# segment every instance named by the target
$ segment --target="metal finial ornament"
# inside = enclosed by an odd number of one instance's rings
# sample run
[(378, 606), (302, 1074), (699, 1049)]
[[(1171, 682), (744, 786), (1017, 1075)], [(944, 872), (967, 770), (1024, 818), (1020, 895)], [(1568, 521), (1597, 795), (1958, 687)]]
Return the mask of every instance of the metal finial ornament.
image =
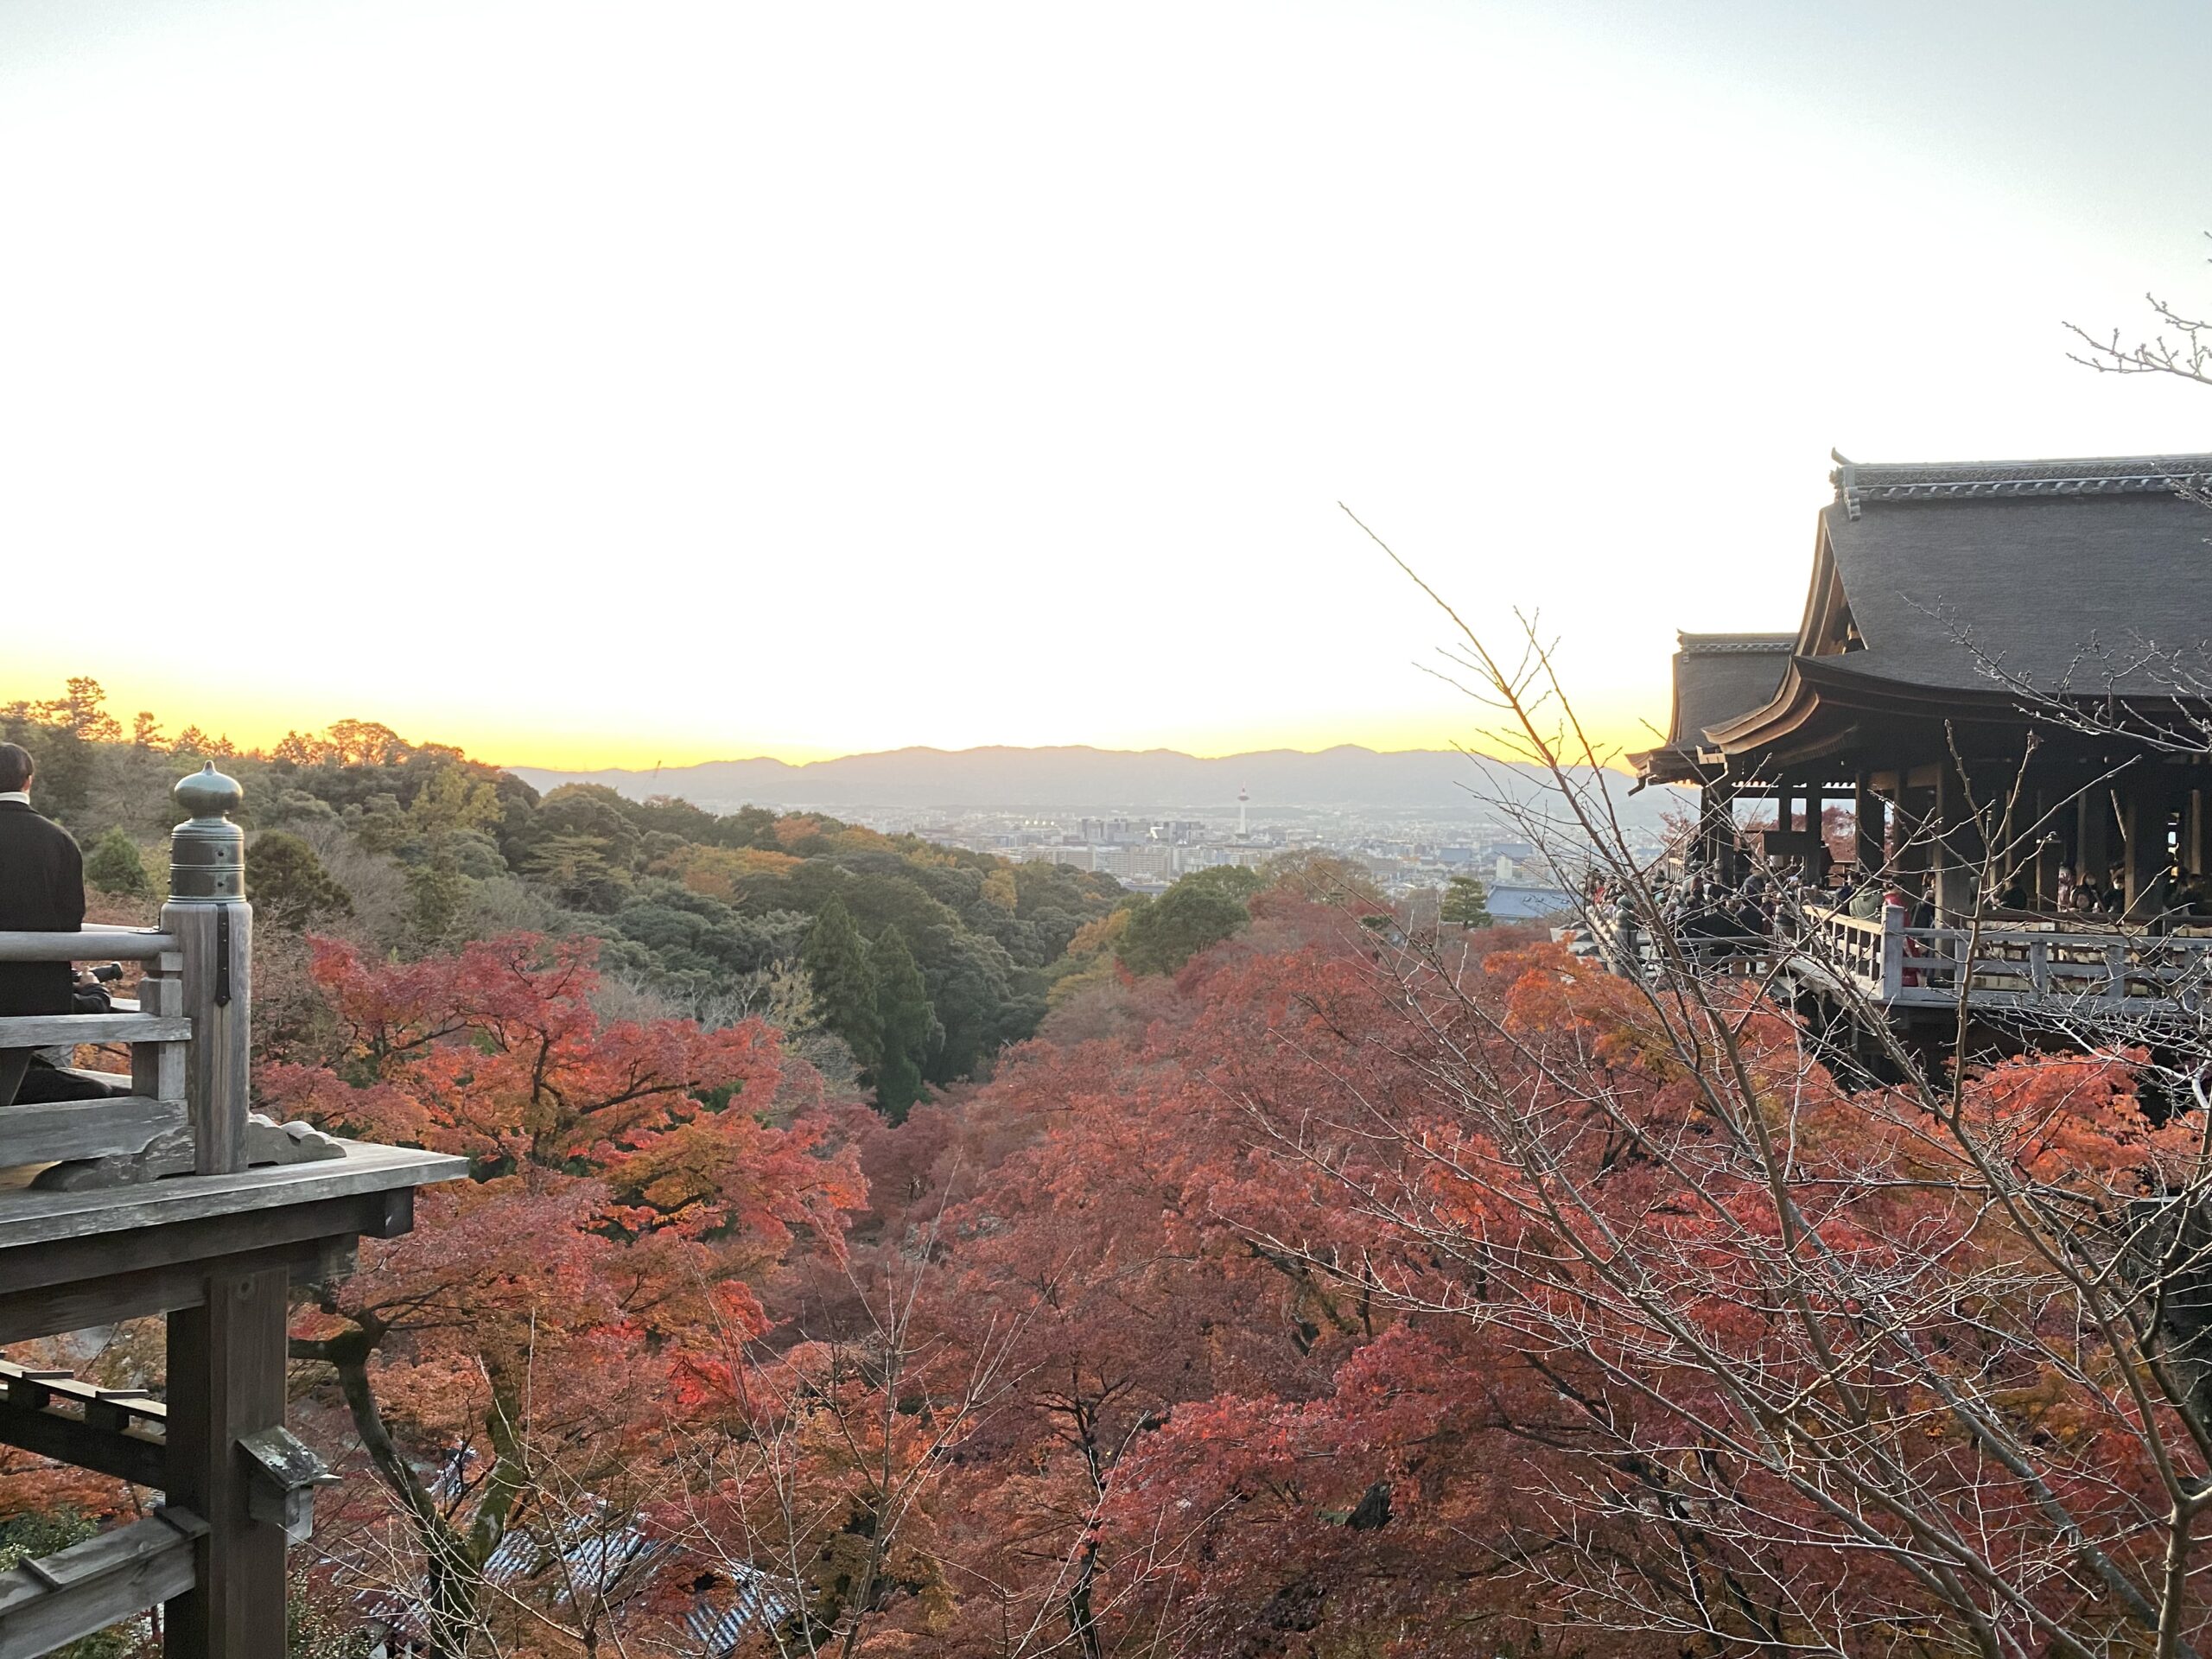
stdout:
[(217, 771), (211, 760), (197, 773), (188, 775), (175, 786), (173, 793), (191, 817), (172, 831), (171, 902), (194, 904), (231, 904), (245, 899), (244, 830), (228, 817), (243, 802), (244, 790), (236, 780)]

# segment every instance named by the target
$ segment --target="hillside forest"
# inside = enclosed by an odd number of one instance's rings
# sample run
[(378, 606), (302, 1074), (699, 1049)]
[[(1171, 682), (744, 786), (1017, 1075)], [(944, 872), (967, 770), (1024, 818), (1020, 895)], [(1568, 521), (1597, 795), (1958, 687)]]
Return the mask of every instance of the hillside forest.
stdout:
[[(2048, 1213), (2085, 1238), (2196, 1154), (2203, 1118), (2142, 1087), (2145, 1058), (2021, 1055), (1955, 1071), (1940, 1092), (1837, 1076), (1756, 988), (1666, 1002), (1528, 929), (1489, 925), (1472, 892), (1424, 935), (1325, 860), (1187, 880), (1142, 903), (1100, 880), (880, 836), (829, 820), (530, 789), (455, 752), (353, 722), (250, 756), (141, 716), (126, 730), (86, 681), (3, 718), (40, 760), (39, 798), (85, 842), (106, 920), (151, 915), (170, 781), (209, 754), (246, 784), (255, 923), (257, 1108), (339, 1134), (465, 1155), (471, 1176), (420, 1193), (415, 1230), (295, 1294), (291, 1419), (340, 1473), (296, 1562), (294, 1654), (319, 1659), (830, 1655), (874, 1659), (1630, 1659), (1801, 1652), (1885, 1658), (2195, 1651), (2202, 1622), (2159, 1611), (2173, 1525), (2193, 1526), (2190, 1377), (2139, 1362), (2100, 1275), (2078, 1273)], [(148, 1494), (12, 1452), (0, 1458), (0, 1541), (16, 1560), (143, 1510)], [(160, 1327), (134, 1324), (13, 1351), (121, 1388), (161, 1386)], [(135, 1659), (154, 1637), (142, 1627), (86, 1639), (78, 1659)]]

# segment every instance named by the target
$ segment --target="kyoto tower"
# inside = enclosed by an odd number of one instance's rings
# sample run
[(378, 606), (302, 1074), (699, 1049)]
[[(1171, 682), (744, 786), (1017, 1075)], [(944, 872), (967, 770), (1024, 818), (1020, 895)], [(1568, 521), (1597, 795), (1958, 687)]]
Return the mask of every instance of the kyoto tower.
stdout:
[(1247, 806), (1249, 800), (1249, 788), (1240, 785), (1238, 798), (1239, 802), (1239, 817), (1237, 836), (1240, 844), (1248, 840)]

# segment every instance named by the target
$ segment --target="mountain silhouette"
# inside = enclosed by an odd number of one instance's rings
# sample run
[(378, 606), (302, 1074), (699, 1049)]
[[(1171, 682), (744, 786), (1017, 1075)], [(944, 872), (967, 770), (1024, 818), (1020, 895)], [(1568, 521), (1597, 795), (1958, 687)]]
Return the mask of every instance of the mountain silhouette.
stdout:
[[(634, 799), (667, 794), (722, 813), (747, 804), (777, 809), (933, 808), (1073, 810), (1099, 813), (1234, 812), (1240, 788), (1249, 791), (1255, 816), (1274, 808), (1402, 810), (1497, 817), (1502, 802), (1558, 815), (1553, 780), (1537, 767), (1436, 750), (1382, 752), (1346, 744), (1316, 753), (1280, 748), (1206, 759), (1172, 750), (1121, 751), (1076, 746), (1043, 747), (906, 748), (797, 764), (766, 758), (714, 761), (677, 768), (569, 772), (518, 766), (509, 770), (543, 791), (571, 783), (603, 785)], [(1625, 825), (1653, 829), (1676, 791), (1659, 789), (1630, 796), (1630, 780), (1621, 773), (1575, 769), (1576, 784), (1601, 783)]]

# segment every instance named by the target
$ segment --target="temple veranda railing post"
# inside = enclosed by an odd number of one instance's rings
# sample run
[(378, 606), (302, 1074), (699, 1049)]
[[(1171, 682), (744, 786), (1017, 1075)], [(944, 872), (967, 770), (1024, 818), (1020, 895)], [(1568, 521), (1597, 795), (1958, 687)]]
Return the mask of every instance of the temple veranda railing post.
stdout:
[(161, 927), (177, 939), (181, 960), (183, 1007), (192, 1022), (186, 1087), (198, 1174), (224, 1174), (243, 1168), (251, 1071), (251, 910), (245, 897), (244, 832), (229, 817), (242, 800), (242, 790), (209, 765), (178, 785), (175, 793), (193, 816), (172, 832), (171, 897), (161, 912)]
[[(205, 1518), (208, 1531), (196, 1541), (194, 1589), (165, 1604), (164, 1641), (168, 1659), (245, 1659), (283, 1654), (286, 1642), (285, 1531), (251, 1513), (251, 1476), (241, 1440), (284, 1424), (287, 1272), (278, 1268), (209, 1274), (200, 1304), (167, 1314), (169, 1500)], [(251, 909), (245, 898), (243, 830), (231, 819), (243, 791), (210, 765), (176, 785), (177, 798), (192, 815), (172, 833), (171, 897), (162, 911), (162, 928), (179, 942), (183, 1009), (193, 1022), (185, 1081), (198, 1174), (221, 1175), (244, 1169), (251, 1069)]]

